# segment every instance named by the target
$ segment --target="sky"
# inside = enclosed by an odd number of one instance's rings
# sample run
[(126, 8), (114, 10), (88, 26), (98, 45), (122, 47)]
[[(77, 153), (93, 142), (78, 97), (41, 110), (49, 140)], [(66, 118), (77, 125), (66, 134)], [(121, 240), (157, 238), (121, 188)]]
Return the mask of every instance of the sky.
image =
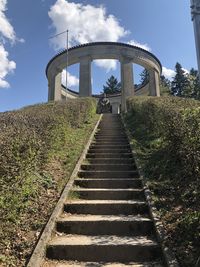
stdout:
[[(160, 60), (163, 67), (163, 73), (167, 78), (172, 79), (176, 62), (179, 62), (187, 72), (193, 67), (197, 70), (196, 54), (193, 27), (190, 12), (190, 0), (184, 0), (86, 0), (14, 0), (0, 0), (0, 112), (17, 109), (29, 105), (47, 102), (48, 92), (48, 85), (45, 73), (46, 66), (50, 59), (66, 46), (66, 33), (58, 37), (50, 38), (63, 31), (69, 29), (69, 46), (98, 41), (111, 41), (128, 43), (139, 46), (151, 52)], [(94, 94), (101, 92), (108, 78), (113, 74), (120, 82), (120, 67), (119, 62), (107, 60), (92, 61), (92, 85)], [(68, 68), (68, 87), (77, 91), (79, 80), (79, 66), (76, 64)], [(139, 83), (141, 67), (134, 65), (134, 75), (135, 83)], [(63, 70), (63, 83), (67, 72)]]

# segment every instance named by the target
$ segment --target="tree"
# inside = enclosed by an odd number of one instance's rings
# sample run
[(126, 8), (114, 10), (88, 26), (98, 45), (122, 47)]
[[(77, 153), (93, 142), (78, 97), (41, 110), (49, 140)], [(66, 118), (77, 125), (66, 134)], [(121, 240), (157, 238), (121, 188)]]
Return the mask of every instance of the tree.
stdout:
[(171, 83), (169, 79), (168, 79), (163, 75), (161, 75), (160, 78), (160, 87), (161, 95), (163, 96), (167, 96), (171, 94)]
[(192, 97), (194, 97), (196, 99), (200, 100), (200, 84), (198, 71), (193, 68), (190, 71), (190, 75), (192, 79), (193, 83), (192, 82), (193, 86), (193, 93)]
[(184, 89), (182, 93), (182, 94), (184, 97), (188, 97), (198, 99), (200, 99), (200, 87), (199, 80), (198, 71), (193, 68), (192, 67), (189, 74), (187, 74), (188, 84)]
[(175, 70), (176, 74), (171, 84), (171, 91), (172, 95), (177, 96), (183, 96), (183, 93), (186, 88), (189, 84), (189, 82), (184, 70), (183, 69), (180, 63), (177, 62), (175, 66)]
[(118, 82), (117, 78), (115, 78), (112, 74), (111, 77), (107, 80), (106, 85), (103, 86), (103, 92), (107, 94), (115, 94), (121, 92), (121, 84), (122, 83)]
[(144, 69), (140, 74), (140, 81), (141, 85), (143, 85), (147, 82), (149, 81), (149, 73), (147, 69)]

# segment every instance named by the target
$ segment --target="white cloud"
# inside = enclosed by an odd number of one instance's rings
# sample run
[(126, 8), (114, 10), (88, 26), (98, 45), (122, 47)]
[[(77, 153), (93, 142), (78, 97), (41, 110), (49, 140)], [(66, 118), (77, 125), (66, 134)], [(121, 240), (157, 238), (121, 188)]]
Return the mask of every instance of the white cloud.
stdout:
[[(70, 87), (74, 87), (79, 85), (79, 79), (75, 76), (71, 74), (68, 72), (67, 73), (68, 73), (67, 77), (67, 81), (68, 85), (67, 84), (68, 89)], [(66, 85), (66, 74), (66, 70), (63, 70), (62, 73), (62, 84)]]
[(7, 2), (7, 0), (0, 0), (0, 32), (2, 36), (8, 39), (13, 42), (16, 40), (16, 35), (13, 27), (10, 23), (8, 19), (5, 15), (6, 8)]
[(151, 51), (151, 49), (148, 44), (142, 44), (134, 40), (129, 40), (131, 41), (127, 42), (128, 44), (139, 47), (145, 50), (150, 51)]
[[(176, 74), (176, 72), (174, 70), (166, 68), (167, 67), (163, 67), (162, 69), (162, 73), (167, 79), (172, 80), (173, 78)], [(189, 74), (189, 71), (187, 69), (183, 68), (181, 69), (184, 71), (185, 75)]]
[[(120, 40), (120, 38), (125, 37), (129, 32), (122, 26), (120, 24), (118, 20), (115, 16), (111, 14), (107, 14), (106, 8), (103, 5), (97, 6), (86, 4), (71, 2), (67, 0), (57, 0), (54, 5), (52, 5), (48, 13), (49, 16), (52, 22), (52, 28), (55, 29), (55, 34), (58, 34), (67, 30), (69, 30), (69, 46), (85, 43), (103, 41), (109, 41), (116, 42)], [(117, 65), (115, 60), (95, 60), (95, 64), (100, 67), (104, 68), (108, 72), (116, 69)], [(51, 39), (51, 42), (56, 50), (66, 48), (66, 34), (63, 34)], [(128, 41), (128, 43), (142, 48), (150, 52), (150, 47), (146, 44), (142, 44), (134, 40)]]
[(10, 23), (8, 19), (5, 14), (5, 12), (7, 9), (6, 4), (7, 6), (7, 0), (0, 0), (0, 88), (7, 88), (11, 85), (6, 81), (6, 76), (11, 73), (13, 72), (16, 67), (16, 63), (13, 61), (8, 59), (9, 54), (6, 50), (5, 47), (5, 43), (7, 39), (10, 43), (15, 43), (16, 41), (23, 42), (25, 41), (23, 39), (19, 39), (17, 38), (13, 27)]
[[(128, 33), (119, 23), (115, 16), (106, 14), (106, 10), (105, 7), (101, 6), (96, 7), (91, 5), (77, 4), (73, 2), (69, 2), (66, 0), (57, 0), (55, 4), (50, 8), (49, 15), (52, 21), (52, 25), (55, 30), (57, 34), (66, 30), (69, 29), (69, 46), (77, 44), (99, 41), (118, 41), (122, 37), (128, 34)], [(115, 60), (106, 60), (102, 60), (94, 61), (97, 66), (104, 68), (108, 72), (112, 70), (115, 70), (117, 65)], [(66, 34), (64, 34), (52, 39), (55, 50), (67, 47), (66, 46)]]
[(174, 70), (166, 68), (167, 67), (163, 67), (162, 69), (162, 73), (167, 79), (171, 80), (175, 75), (176, 74)]
[[(119, 22), (116, 17), (107, 14), (105, 7), (101, 6), (84, 5), (79, 3), (69, 2), (66, 0), (57, 0), (55, 4), (51, 7), (48, 13), (52, 21), (52, 26), (55, 30), (57, 34), (66, 30), (67, 28), (69, 31), (69, 42), (70, 46), (79, 43), (77, 44), (99, 41), (118, 41), (122, 37), (123, 37), (129, 33), (119, 24)], [(55, 49), (66, 48), (66, 35), (64, 34), (56, 38), (52, 39)]]
[(98, 66), (103, 68), (107, 70), (106, 71), (107, 73), (112, 70), (116, 70), (117, 66), (117, 62), (116, 60), (108, 59), (105, 59), (101, 60), (94, 60), (94, 63)]
[(7, 88), (9, 87), (9, 83), (5, 80), (6, 75), (11, 72), (13, 72), (16, 67), (16, 63), (13, 61), (9, 61), (8, 57), (8, 53), (5, 49), (3, 45), (0, 44), (0, 87)]
[(187, 69), (183, 68), (181, 69), (184, 71), (185, 75), (190, 73), (189, 72)]

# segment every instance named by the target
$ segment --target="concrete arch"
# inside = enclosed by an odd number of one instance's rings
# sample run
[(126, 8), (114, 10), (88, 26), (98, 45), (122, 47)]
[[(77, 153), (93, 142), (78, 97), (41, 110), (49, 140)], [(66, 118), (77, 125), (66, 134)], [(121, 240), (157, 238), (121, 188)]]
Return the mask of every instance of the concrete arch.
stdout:
[[(92, 60), (101, 59), (115, 59), (120, 61), (121, 65), (121, 82), (122, 86), (121, 101), (122, 110), (126, 111), (126, 98), (135, 94), (133, 76), (133, 63), (141, 65), (149, 71), (149, 82), (148, 87), (149, 91), (149, 95), (156, 96), (160, 96), (159, 79), (162, 68), (160, 61), (151, 53), (141, 48), (127, 44), (112, 42), (94, 42), (73, 47), (68, 50), (68, 66), (78, 63), (80, 64), (79, 81), (79, 96), (92, 96), (91, 75), (91, 64)], [(48, 81), (48, 97), (49, 101), (58, 101), (67, 96), (67, 94), (63, 94), (63, 90), (61, 84), (61, 75), (62, 71), (66, 66), (67, 58), (67, 51), (65, 50), (52, 58), (49, 62), (46, 68), (46, 74)]]

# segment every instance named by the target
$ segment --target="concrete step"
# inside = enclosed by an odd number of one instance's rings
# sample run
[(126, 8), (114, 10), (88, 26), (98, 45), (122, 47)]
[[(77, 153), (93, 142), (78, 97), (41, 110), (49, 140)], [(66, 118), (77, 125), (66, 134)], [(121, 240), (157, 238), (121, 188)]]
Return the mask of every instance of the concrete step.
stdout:
[(118, 179), (120, 178), (114, 179), (89, 179), (83, 178), (85, 179), (75, 179), (74, 184), (76, 186), (78, 186), (86, 188), (113, 188), (117, 189), (130, 188), (142, 188), (142, 180), (140, 179), (132, 179), (128, 178)]
[(116, 261), (120, 262), (135, 261), (150, 261), (157, 260), (161, 251), (157, 243), (153, 240), (144, 236), (145, 237), (131, 237), (123, 236), (125, 237), (113, 236), (93, 236), (71, 235), (64, 235), (56, 237), (51, 241), (47, 247), (46, 255), (48, 259), (66, 260), (89, 261)]
[(104, 130), (106, 129), (102, 130), (104, 129), (97, 131), (95, 134), (95, 136), (101, 135), (105, 135), (118, 136), (122, 135), (127, 138), (126, 134), (125, 133), (124, 129), (118, 130), (119, 131), (111, 130)]
[(103, 136), (96, 136), (95, 134), (94, 140), (103, 141), (116, 141), (114, 142), (123, 141), (127, 141), (128, 143), (128, 140), (126, 136), (121, 136), (123, 137), (118, 136), (114, 136), (113, 138), (113, 136), (109, 137), (109, 136), (106, 137), (102, 135)]
[(98, 147), (103, 146), (103, 147), (106, 146), (128, 146), (130, 147), (129, 143), (125, 140), (123, 141), (119, 141), (111, 140), (109, 141), (99, 140), (97, 141), (92, 143), (91, 145), (94, 146), (100, 146)]
[(116, 124), (115, 125), (113, 125), (115, 124), (109, 125), (109, 129), (107, 124), (107, 126), (99, 125), (97, 132), (98, 134), (98, 132), (111, 131), (115, 131), (115, 133), (118, 133), (120, 130), (120, 132), (124, 132), (124, 127), (122, 125)]
[(127, 262), (123, 263), (111, 262), (91, 262), (65, 261), (50, 260), (46, 260), (41, 267), (82, 267), (103, 267), (101, 266), (108, 267), (123, 267), (127, 266), (132, 267), (164, 267), (161, 263), (157, 262), (148, 262), (150, 263), (144, 262)]
[(99, 133), (98, 131), (95, 135), (95, 136), (100, 137), (100, 136), (105, 137), (123, 137), (125, 138), (126, 136), (123, 131), (116, 132), (114, 131), (103, 131), (105, 132), (101, 131)]
[(65, 203), (64, 207), (64, 211), (68, 213), (75, 214), (83, 214), (104, 215), (120, 215), (118, 214), (127, 215), (148, 214), (148, 207), (146, 203), (147, 202), (142, 201), (118, 200), (70, 200)]
[(133, 158), (133, 157), (132, 153), (100, 153), (96, 154), (98, 153), (93, 153), (89, 152), (91, 153), (87, 153), (86, 158), (93, 158), (91, 159), (98, 158), (124, 158), (122, 159), (127, 158)]
[(110, 132), (118, 133), (120, 132), (124, 132), (124, 127), (118, 125), (114, 126), (110, 126), (109, 128), (107, 127), (102, 127), (101, 124), (99, 128), (98, 126), (97, 133), (101, 132), (99, 133)]
[(89, 171), (79, 171), (78, 173), (78, 177), (83, 178), (83, 177), (88, 178), (94, 178), (92, 179), (99, 178), (139, 178), (139, 174), (137, 170), (133, 171), (94, 171), (90, 170), (92, 171), (87, 170)]
[(86, 157), (82, 164), (69, 195), (64, 204), (63, 212), (56, 219), (56, 226), (51, 235), (51, 241), (47, 244), (46, 251), (46, 259), (41, 266), (44, 267), (64, 267), (68, 266), (85, 267), (98, 267), (102, 266), (113, 267), (133, 266), (134, 267), (165, 267), (161, 262), (162, 254), (161, 248), (155, 240), (156, 236), (153, 222), (150, 218), (150, 213), (148, 204), (145, 197), (142, 180), (140, 179), (132, 152), (120, 115), (104, 114), (95, 134), (94, 139), (89, 148)]
[(79, 199), (98, 200), (145, 200), (144, 191), (143, 189), (105, 189), (93, 188), (94, 189), (88, 188), (77, 188), (79, 189), (74, 188), (71, 192), (75, 194)]
[(105, 138), (112, 139), (110, 138), (121, 139), (126, 139), (127, 141), (127, 136), (123, 133), (117, 133), (113, 134), (109, 133), (96, 133), (95, 136), (95, 138)]
[(136, 171), (136, 165), (130, 164), (117, 164), (119, 165), (113, 164), (96, 164), (92, 163), (94, 164), (82, 164), (81, 166), (81, 170), (92, 170), (99, 171), (97, 170), (106, 171)]
[(111, 145), (113, 144), (109, 145), (102, 144), (100, 143), (99, 145), (99, 141), (98, 143), (94, 144), (93, 143), (90, 147), (90, 149), (126, 149), (130, 150), (131, 149), (129, 144), (117, 144)]
[(152, 235), (154, 232), (153, 222), (148, 218), (143, 217), (139, 216), (126, 216), (120, 215), (122, 216), (94, 215), (86, 215), (82, 214), (78, 215), (66, 215), (68, 214), (62, 216), (57, 222), (56, 226), (56, 230), (63, 233), (68, 234), (92, 235), (104, 235), (131, 236)]
[(95, 136), (94, 139), (94, 141), (110, 141), (108, 142), (112, 141), (115, 142), (124, 141), (128, 142), (128, 141), (127, 137), (123, 136), (122, 137), (118, 136), (113, 136), (115, 137), (111, 136), (112, 137), (106, 136), (108, 137), (102, 136)]
[(131, 149), (129, 148), (130, 149), (124, 148), (126, 149), (122, 148), (109, 148), (111, 149), (107, 148), (106, 149), (100, 148), (89, 148), (88, 153), (92, 153), (105, 154), (120, 154), (131, 153)]
[(135, 165), (135, 163), (134, 159), (130, 158), (131, 159), (127, 158), (124, 159), (120, 158), (122, 159), (118, 158), (100, 158), (94, 159), (90, 158), (92, 159), (88, 159), (88, 162), (91, 164), (114, 164), (112, 165), (116, 164), (115, 165), (121, 164), (119, 165), (124, 164), (131, 164)]

